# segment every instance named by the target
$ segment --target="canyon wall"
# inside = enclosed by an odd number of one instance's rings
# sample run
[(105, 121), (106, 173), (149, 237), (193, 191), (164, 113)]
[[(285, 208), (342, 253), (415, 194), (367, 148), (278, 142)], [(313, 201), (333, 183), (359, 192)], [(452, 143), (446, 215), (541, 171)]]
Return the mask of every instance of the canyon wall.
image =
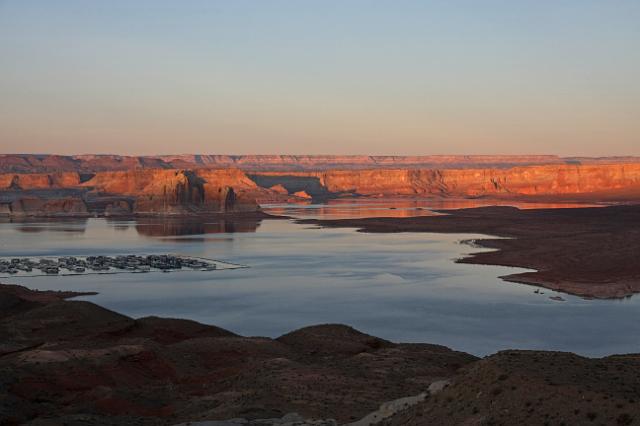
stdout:
[(258, 210), (256, 198), (269, 191), (260, 188), (241, 171), (234, 169), (218, 169), (214, 170), (139, 170), (96, 173), (93, 177), (81, 185), (106, 196), (125, 196), (133, 200), (132, 210), (137, 214), (161, 214), (220, 213)]
[(0, 190), (7, 190), (11, 189), (16, 190), (42, 189), (59, 188), (78, 186), (81, 181), (79, 173), (73, 172), (62, 172), (60, 173), (33, 173), (27, 174), (5, 173), (0, 174)]
[(123, 171), (110, 171), (85, 174), (74, 172), (20, 174), (16, 173), (0, 174), (0, 215), (19, 216), (80, 215), (94, 214), (111, 216), (126, 215), (176, 215), (257, 212), (259, 202), (330, 198), (344, 196), (397, 197), (448, 197), (471, 198), (478, 197), (516, 199), (529, 198), (581, 199), (588, 202), (607, 201), (640, 201), (640, 164), (629, 164), (552, 165), (517, 167), (506, 169), (485, 168), (477, 169), (399, 169), (335, 170), (308, 172), (256, 172), (249, 174), (235, 168), (157, 169), (135, 169)]
[(599, 194), (597, 198), (604, 198), (608, 195), (616, 194), (625, 195), (634, 198), (640, 196), (640, 164), (595, 165), (554, 165), (519, 167), (507, 169), (462, 169), (458, 170), (440, 169), (352, 170), (335, 170), (320, 172), (307, 172), (255, 173), (254, 180), (270, 185), (281, 185), (291, 192), (304, 191), (313, 196), (341, 195), (390, 196), (492, 197), (553, 196), (591, 194)]
[(640, 157), (605, 157), (599, 158), (577, 157), (560, 157), (552, 155), (447, 155), (401, 156), (335, 155), (170, 155), (148, 156), (90, 155), (61, 156), (57, 155), (5, 154), (0, 156), (0, 173), (43, 173), (66, 172), (93, 173), (103, 171), (119, 171), (139, 169), (183, 169), (206, 168), (237, 168), (248, 171), (317, 171), (337, 169), (451, 169), (474, 168), (508, 168), (516, 166), (560, 164), (607, 164), (640, 163)]
[(135, 169), (127, 171), (98, 172), (84, 177), (75, 172), (48, 174), (0, 174), (0, 214), (7, 216), (33, 216), (103, 214), (108, 216), (129, 215), (170, 215), (254, 212), (259, 209), (257, 199), (271, 196), (272, 191), (259, 187), (241, 171), (234, 169), (171, 170), (165, 169)]

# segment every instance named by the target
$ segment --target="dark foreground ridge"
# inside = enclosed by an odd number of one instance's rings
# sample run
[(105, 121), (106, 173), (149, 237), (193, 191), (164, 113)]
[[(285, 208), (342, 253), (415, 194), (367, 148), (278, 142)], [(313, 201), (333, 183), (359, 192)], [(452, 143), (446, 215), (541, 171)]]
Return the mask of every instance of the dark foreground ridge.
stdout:
[(219, 328), (185, 320), (150, 317), (135, 320), (84, 301), (64, 301), (72, 294), (40, 293), (17, 286), (0, 286), (0, 424), (79, 424), (84, 420), (91, 424), (173, 424), (193, 420), (243, 418), (275, 418), (294, 411), (308, 417), (337, 419), (341, 423), (356, 420), (373, 410), (382, 402), (422, 392), (433, 382), (449, 377), (460, 367), (475, 360), (473, 356), (436, 345), (420, 344), (396, 344), (364, 334), (344, 325), (326, 325), (304, 328), (277, 338), (243, 337)]
[(595, 208), (521, 210), (511, 207), (491, 207), (442, 211), (447, 215), (404, 218), (375, 218), (332, 220), (305, 220), (300, 222), (316, 224), (327, 227), (355, 227), (364, 232), (425, 232), (448, 233), (477, 233), (497, 236), (503, 239), (488, 238), (474, 241), (477, 245), (498, 250), (489, 252), (476, 253), (458, 261), (464, 263), (497, 265), (528, 268), (537, 271), (514, 274), (502, 277), (508, 281), (535, 285), (585, 297), (600, 298), (621, 298), (640, 292), (640, 204)]
[[(58, 425), (63, 424), (106, 424), (172, 425), (192, 421), (219, 420), (236, 418), (335, 419), (339, 425), (366, 418), (383, 420), (377, 424), (420, 425), (426, 424), (443, 425), (637, 424), (640, 419), (640, 356), (630, 355), (591, 359), (568, 353), (533, 351), (504, 351), (481, 360), (471, 355), (430, 344), (397, 344), (371, 336), (344, 325), (321, 325), (300, 329), (275, 339), (239, 336), (229, 331), (191, 321), (152, 317), (133, 319), (83, 301), (65, 301), (73, 293), (37, 292), (18, 286), (0, 285), (0, 424)], [(413, 397), (394, 402), (375, 412), (380, 404), (406, 397)]]

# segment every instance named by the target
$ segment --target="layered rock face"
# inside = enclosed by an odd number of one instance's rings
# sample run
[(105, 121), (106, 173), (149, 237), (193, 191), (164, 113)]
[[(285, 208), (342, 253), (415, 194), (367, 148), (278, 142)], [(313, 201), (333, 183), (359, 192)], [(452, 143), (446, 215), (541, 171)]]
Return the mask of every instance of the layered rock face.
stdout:
[(62, 188), (78, 186), (81, 181), (80, 174), (75, 172), (62, 172), (60, 173), (38, 173), (24, 174), (8, 173), (0, 174), (0, 190), (24, 190), (41, 189)]
[(598, 199), (613, 194), (618, 194), (633, 197), (640, 196), (640, 164), (617, 164), (615, 165), (556, 165), (521, 167), (506, 169), (465, 169), (455, 170), (425, 169), (413, 170), (409, 169), (383, 170), (335, 170), (323, 172), (275, 173), (257, 173), (257, 180), (267, 180), (272, 185), (279, 185), (299, 191), (303, 190), (313, 196), (332, 194), (349, 194), (371, 196), (404, 196), (487, 197), (554, 196), (566, 195), (599, 194)]
[(101, 172), (91, 174), (85, 182), (80, 174), (74, 172), (51, 174), (0, 174), (0, 214), (11, 216), (85, 215), (91, 212), (110, 216), (135, 215), (171, 215), (246, 212), (253, 212), (259, 209), (256, 199), (262, 196), (269, 196), (273, 191), (259, 187), (241, 171), (232, 169), (175, 170), (152, 169), (138, 169), (127, 171)]
[(76, 172), (20, 174), (14, 173), (0, 174), (0, 215), (84, 214), (88, 212), (112, 216), (136, 214), (147, 215), (178, 215), (257, 211), (259, 201), (283, 201), (344, 196), (397, 197), (448, 197), (469, 198), (480, 197), (517, 199), (521, 198), (572, 199), (578, 198), (587, 201), (640, 201), (640, 163), (629, 164), (551, 165), (519, 167), (504, 169), (403, 169), (335, 170), (308, 172), (255, 172), (249, 175), (238, 169), (137, 169), (83, 174)]
[(600, 158), (578, 157), (560, 157), (552, 155), (448, 155), (402, 156), (336, 155), (180, 155), (146, 156), (92, 155), (60, 156), (56, 155), (6, 154), (0, 156), (0, 172), (23, 173), (34, 173), (72, 172), (88, 173), (142, 169), (237, 168), (248, 171), (318, 171), (336, 169), (416, 169), (507, 168), (516, 166), (558, 164), (609, 164), (640, 163), (640, 157), (604, 157)]
[(562, 158), (550, 155), (531, 155), (513, 156), (493, 155), (475, 156), (453, 155), (415, 156), (379, 156), (357, 155), (192, 155), (183, 155), (179, 156), (162, 156), (157, 158), (169, 163), (196, 164), (201, 166), (232, 167), (253, 171), (267, 170), (282, 171), (288, 170), (293, 171), (339, 169), (402, 168), (461, 168), (477, 166), (494, 167), (508, 167), (521, 164), (560, 164), (564, 162)]
[[(97, 173), (93, 178), (82, 184), (82, 186), (106, 195), (115, 195), (128, 197), (133, 200), (133, 212), (137, 214), (169, 214), (214, 213), (256, 211), (258, 207), (255, 197), (262, 191), (240, 171), (232, 169), (220, 170), (139, 170), (119, 172), (107, 172)], [(126, 211), (121, 202), (118, 207)]]

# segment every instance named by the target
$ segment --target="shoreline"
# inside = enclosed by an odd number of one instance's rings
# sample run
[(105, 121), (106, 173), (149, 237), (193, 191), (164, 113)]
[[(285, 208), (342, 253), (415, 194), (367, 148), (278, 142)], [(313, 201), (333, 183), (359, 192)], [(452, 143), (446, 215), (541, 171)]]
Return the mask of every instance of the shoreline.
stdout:
[[(607, 424), (621, 424), (640, 415), (635, 399), (640, 392), (640, 356), (632, 354), (590, 358), (567, 352), (532, 350), (504, 350), (482, 358), (429, 343), (396, 343), (368, 335), (343, 324), (326, 324), (304, 327), (276, 338), (244, 337), (224, 329), (187, 320), (157, 317), (131, 318), (103, 308), (91, 302), (66, 300), (85, 293), (30, 290), (23, 286), (0, 284), (0, 336), (0, 368), (3, 386), (0, 390), (0, 416), (4, 424), (106, 424), (174, 425), (200, 421), (242, 419), (238, 424), (265, 425), (257, 419), (274, 419), (273, 425), (284, 419), (297, 419), (299, 425), (376, 424), (384, 425), (475, 424), (482, 418), (497, 418), (496, 424), (543, 424), (551, 412), (569, 424), (580, 424), (593, 416), (593, 401), (597, 401), (597, 417)], [(383, 423), (368, 423), (378, 415)], [(532, 400), (536, 400), (536, 412), (530, 409)]]
[(628, 297), (640, 291), (640, 204), (602, 207), (582, 207), (566, 209), (541, 209), (521, 210), (511, 207), (487, 207), (453, 210), (436, 210), (446, 215), (399, 218), (331, 219), (298, 219), (296, 223), (311, 224), (323, 227), (340, 227), (357, 228), (358, 232), (394, 233), (399, 232), (468, 233), (490, 235), (498, 238), (475, 239), (473, 243), (493, 251), (473, 253), (455, 262), (470, 264), (526, 268), (534, 271), (506, 275), (499, 278), (509, 282), (527, 284), (586, 298), (607, 299), (618, 299)]

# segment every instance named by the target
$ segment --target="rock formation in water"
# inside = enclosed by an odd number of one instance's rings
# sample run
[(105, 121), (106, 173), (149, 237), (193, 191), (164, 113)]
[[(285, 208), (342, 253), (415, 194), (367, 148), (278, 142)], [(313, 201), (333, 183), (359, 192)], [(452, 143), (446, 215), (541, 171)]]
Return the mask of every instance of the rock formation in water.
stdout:
[(293, 196), (304, 199), (310, 199), (313, 197), (310, 195), (305, 191), (298, 191), (294, 193)]
[(98, 172), (84, 177), (74, 171), (57, 174), (0, 174), (0, 214), (15, 216), (45, 216), (61, 214), (82, 215), (92, 212), (109, 216), (136, 215), (171, 215), (252, 212), (258, 210), (257, 199), (271, 196), (273, 191), (259, 187), (241, 171), (234, 169), (171, 170), (159, 169), (138, 169), (126, 171)]

